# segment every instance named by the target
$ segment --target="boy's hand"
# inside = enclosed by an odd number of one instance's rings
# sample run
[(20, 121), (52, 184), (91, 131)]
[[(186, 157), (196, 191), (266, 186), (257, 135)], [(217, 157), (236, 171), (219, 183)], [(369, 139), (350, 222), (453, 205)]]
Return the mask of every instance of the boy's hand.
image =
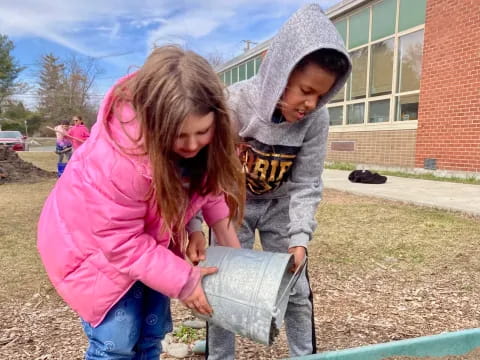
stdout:
[(197, 285), (192, 294), (183, 301), (186, 307), (200, 314), (210, 316), (213, 312), (213, 310), (209, 304), (202, 287), (202, 277), (218, 272), (218, 268), (214, 267), (204, 267), (200, 269), (201, 275), (200, 280)]
[(201, 261), (205, 260), (205, 254), (206, 240), (204, 235), (202, 231), (197, 231), (190, 234), (189, 239), (189, 243), (187, 247), (186, 254), (187, 258), (193, 263), (191, 264), (197, 265)]
[(291, 272), (295, 272), (297, 268), (301, 265), (306, 255), (306, 251), (305, 247), (301, 246), (296, 246), (298, 247), (292, 247), (288, 249), (288, 253), (289, 253), (294, 255), (294, 264), (291, 268), (290, 270)]

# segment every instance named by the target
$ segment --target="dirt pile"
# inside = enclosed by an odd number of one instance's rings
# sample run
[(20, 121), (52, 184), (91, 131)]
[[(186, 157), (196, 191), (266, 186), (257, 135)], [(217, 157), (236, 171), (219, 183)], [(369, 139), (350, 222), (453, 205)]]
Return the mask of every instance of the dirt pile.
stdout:
[(55, 178), (57, 173), (44, 170), (37, 167), (32, 164), (21, 159), (16, 152), (0, 144), (0, 184), (17, 182), (26, 183), (33, 183), (38, 182), (47, 178)]

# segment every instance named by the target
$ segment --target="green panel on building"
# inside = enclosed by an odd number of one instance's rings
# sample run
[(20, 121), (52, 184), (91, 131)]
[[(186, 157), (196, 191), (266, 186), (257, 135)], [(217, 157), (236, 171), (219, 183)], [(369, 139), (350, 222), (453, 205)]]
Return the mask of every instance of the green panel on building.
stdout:
[(238, 82), (238, 67), (233, 67), (235, 68), (231, 69), (232, 73), (232, 77), (231, 78), (232, 84)]
[(338, 33), (339, 32), (343, 39), (346, 44), (347, 32), (347, 19), (345, 19), (335, 23)]
[(398, 31), (403, 31), (416, 26), (424, 24), (425, 20), (426, 6), (426, 0), (400, 0), (400, 5), (399, 22)]
[(371, 9), (367, 8), (362, 11), (350, 17), (349, 38), (349, 48), (353, 48), (367, 43), (369, 39), (369, 18), (370, 10)]
[(246, 78), (246, 64), (244, 63), (239, 66), (239, 81), (245, 80)]
[(254, 77), (254, 68), (255, 68), (254, 64), (254, 60), (253, 59), (248, 62), (247, 63), (247, 79), (252, 77), (253, 75)]
[(372, 7), (373, 14), (372, 15), (372, 41), (394, 34), (395, 30), (397, 0), (385, 0), (380, 3)]

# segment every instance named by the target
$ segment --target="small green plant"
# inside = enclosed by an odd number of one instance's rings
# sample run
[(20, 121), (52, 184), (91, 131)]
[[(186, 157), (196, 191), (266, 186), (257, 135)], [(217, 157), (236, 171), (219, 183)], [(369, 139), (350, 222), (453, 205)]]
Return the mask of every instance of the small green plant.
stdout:
[(185, 325), (181, 325), (173, 331), (173, 336), (177, 338), (179, 342), (186, 343), (190, 343), (194, 342), (194, 341), (202, 338), (202, 334), (200, 334), (201, 329), (196, 329), (184, 326)]

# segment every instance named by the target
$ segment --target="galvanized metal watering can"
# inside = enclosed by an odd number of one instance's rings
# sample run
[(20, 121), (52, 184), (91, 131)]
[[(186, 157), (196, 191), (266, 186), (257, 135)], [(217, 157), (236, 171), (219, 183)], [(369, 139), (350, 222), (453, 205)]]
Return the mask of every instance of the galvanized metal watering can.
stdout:
[(290, 270), (295, 258), (290, 254), (259, 251), (218, 246), (207, 248), (206, 255), (206, 260), (200, 263), (200, 266), (213, 266), (218, 267), (218, 272), (203, 278), (202, 284), (208, 300), (214, 311), (211, 317), (197, 314), (195, 315), (228, 330), (267, 345), (271, 345), (283, 322), (291, 291), (306, 264), (306, 259), (294, 274)]

